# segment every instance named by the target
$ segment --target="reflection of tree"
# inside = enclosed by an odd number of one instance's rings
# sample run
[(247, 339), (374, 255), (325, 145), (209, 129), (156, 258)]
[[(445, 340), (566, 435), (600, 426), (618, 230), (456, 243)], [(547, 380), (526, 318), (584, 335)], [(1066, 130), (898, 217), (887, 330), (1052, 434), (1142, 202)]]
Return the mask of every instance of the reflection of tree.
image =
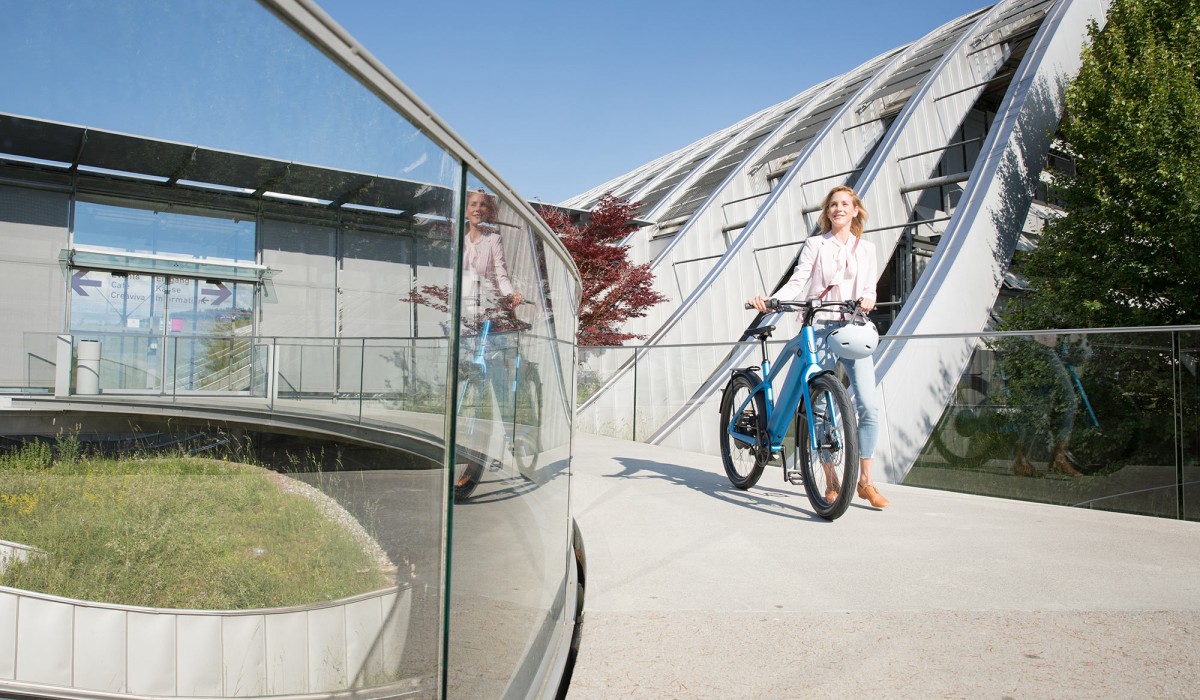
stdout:
[[(496, 300), (495, 305), (481, 306), (476, 312), (463, 315), (461, 321), (466, 334), (476, 334), (481, 332), (485, 321), (491, 321), (490, 333), (494, 333), (526, 329), (527, 325), (517, 320), (509, 305), (511, 298), (506, 297)], [(402, 301), (428, 306), (449, 315), (449, 291), (446, 285), (424, 285), (418, 290), (412, 290)]]

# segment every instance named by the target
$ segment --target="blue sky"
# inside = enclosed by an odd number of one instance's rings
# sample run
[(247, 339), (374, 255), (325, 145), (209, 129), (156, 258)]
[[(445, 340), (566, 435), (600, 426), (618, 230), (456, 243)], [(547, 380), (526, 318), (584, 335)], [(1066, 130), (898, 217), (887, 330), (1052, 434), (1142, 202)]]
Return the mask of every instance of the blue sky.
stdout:
[(813, 2), (809, 0), (652, 0), (477, 2), (413, 2), (409, 0), (318, 0), (324, 9), (429, 105), (524, 197), (554, 203), (573, 196), (855, 67), (885, 51), (921, 37), (943, 24), (989, 3), (964, 0), (868, 0), (857, 2)]

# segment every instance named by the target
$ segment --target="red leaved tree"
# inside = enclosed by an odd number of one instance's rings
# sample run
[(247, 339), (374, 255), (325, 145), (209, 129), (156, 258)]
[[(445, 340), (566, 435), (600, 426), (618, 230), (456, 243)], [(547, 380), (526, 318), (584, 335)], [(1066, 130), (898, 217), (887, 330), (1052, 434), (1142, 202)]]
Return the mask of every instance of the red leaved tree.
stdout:
[(606, 193), (595, 205), (585, 226), (577, 226), (564, 211), (540, 206), (540, 213), (549, 226), (557, 233), (579, 269), (582, 281), (582, 299), (579, 311), (579, 329), (576, 342), (581, 346), (618, 346), (631, 339), (641, 339), (645, 336), (620, 331), (627, 319), (645, 316), (647, 309), (668, 299), (653, 288), (653, 274), (649, 264), (634, 265), (628, 258), (628, 246), (619, 244), (636, 226), (631, 223), (638, 205)]

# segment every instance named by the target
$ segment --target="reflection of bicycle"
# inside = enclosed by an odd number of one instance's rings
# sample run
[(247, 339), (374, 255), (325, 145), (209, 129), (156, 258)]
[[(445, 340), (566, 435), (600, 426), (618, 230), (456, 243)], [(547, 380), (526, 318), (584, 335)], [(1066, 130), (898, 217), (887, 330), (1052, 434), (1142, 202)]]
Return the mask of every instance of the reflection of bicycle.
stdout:
[[(811, 300), (804, 302), (784, 302), (771, 299), (770, 308), (803, 311), (802, 330), (783, 347), (774, 366), (768, 361), (767, 340), (775, 329), (773, 325), (748, 329), (745, 334), (759, 339), (763, 357), (761, 367), (766, 379), (760, 379), (757, 367), (737, 369), (725, 387), (721, 402), (720, 446), (723, 464), (731, 484), (743, 490), (757, 484), (766, 463), (778, 455), (783, 459), (784, 479), (793, 484), (803, 482), (809, 501), (818, 515), (831, 521), (846, 512), (858, 480), (859, 454), (857, 419), (846, 390), (831, 370), (823, 370), (817, 361), (815, 333), (811, 324), (816, 311), (832, 309), (853, 315), (859, 302), (826, 302)], [(795, 441), (798, 458), (794, 456), (789, 470), (783, 441), (794, 419), (797, 427)], [(775, 384), (784, 366), (789, 368), (775, 397)]]
[[(518, 473), (531, 480), (542, 448), (540, 438), (542, 387), (536, 364), (523, 358), (520, 348), (521, 333), (532, 327), (512, 317), (505, 322), (505, 333), (497, 333), (491, 319), (481, 322), (470, 360), (459, 364), (458, 444), (455, 456), (455, 497), (460, 500), (471, 497), (487, 469), (500, 470), (502, 463), (491, 444), (493, 427), (499, 424), (503, 426), (504, 450), (511, 454)], [(509, 360), (512, 364), (510, 383), (506, 381)]]
[(1139, 409), (1117, 386), (1118, 377), (1111, 376), (1116, 370), (1091, 362), (1085, 373), (1070, 360), (1064, 343), (1055, 351), (1048, 347), (1041, 353), (994, 349), (999, 366), (990, 376), (984, 371), (969, 372), (962, 377), (932, 435), (932, 445), (951, 465), (976, 469), (990, 458), (1007, 457), (1014, 444), (1048, 445), (1056, 442), (1053, 421), (1049, 420), (1041, 406), (1029, 404), (1045, 403), (1050, 388), (1045, 388), (1036, 396), (1021, 399), (1013, 395), (1011, 384), (1028, 378), (1005, 368), (1006, 363), (1018, 366), (1019, 361), (1041, 357), (1039, 361), (1061, 363), (1053, 372), (1062, 374), (1058, 389), (1072, 392), (1068, 402), (1071, 415), (1067, 416), (1069, 435), (1067, 457), (1077, 465), (1095, 471), (1128, 456), (1136, 446)]

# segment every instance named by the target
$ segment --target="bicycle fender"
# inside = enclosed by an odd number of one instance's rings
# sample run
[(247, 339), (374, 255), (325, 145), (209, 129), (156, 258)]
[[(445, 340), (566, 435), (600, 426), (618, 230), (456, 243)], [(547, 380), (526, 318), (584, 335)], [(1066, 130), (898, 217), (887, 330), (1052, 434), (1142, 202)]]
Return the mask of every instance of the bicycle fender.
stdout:
[(820, 376), (827, 375), (834, 375), (836, 374), (835, 370), (829, 369), (818, 369), (820, 370), (814, 371), (805, 378), (805, 383), (811, 382), (811, 381)]
[(759, 387), (762, 381), (758, 373), (754, 369), (744, 368), (731, 371), (730, 379), (722, 389), (723, 395), (732, 383), (732, 379), (738, 376), (742, 376), (752, 383), (752, 386)]

